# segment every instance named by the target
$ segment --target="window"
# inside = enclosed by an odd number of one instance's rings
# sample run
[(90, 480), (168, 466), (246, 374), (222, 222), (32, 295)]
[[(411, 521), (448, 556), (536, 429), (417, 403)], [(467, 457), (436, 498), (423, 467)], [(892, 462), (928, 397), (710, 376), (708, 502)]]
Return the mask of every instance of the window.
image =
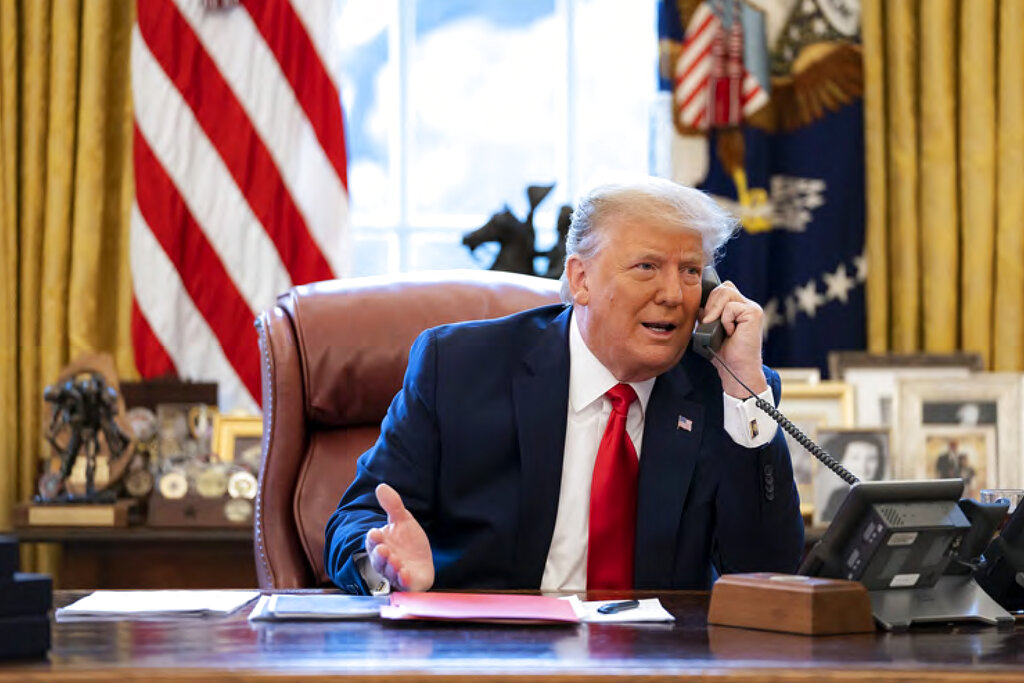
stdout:
[(488, 268), (497, 245), (482, 245), (474, 255), (460, 243), (463, 234), (483, 224), (506, 204), (522, 219), (528, 211), (525, 189), (528, 184), (556, 184), (534, 215), (539, 251), (553, 245), (558, 210), (594, 185), (620, 175), (650, 172), (650, 123), (657, 94), (656, 2), (608, 0), (340, 0), (337, 25), (342, 96), (346, 120), (350, 211), (354, 240), (353, 276), (439, 268)]

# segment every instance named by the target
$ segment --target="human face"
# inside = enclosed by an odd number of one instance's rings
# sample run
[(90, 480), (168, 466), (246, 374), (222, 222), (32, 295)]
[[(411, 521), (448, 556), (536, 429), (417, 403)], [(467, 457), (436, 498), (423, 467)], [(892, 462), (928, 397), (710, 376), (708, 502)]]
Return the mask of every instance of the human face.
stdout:
[(878, 448), (873, 444), (861, 441), (853, 441), (847, 447), (843, 458), (842, 465), (861, 480), (870, 481), (876, 479), (879, 469), (880, 461)]
[(595, 228), (601, 231), (599, 247), (594, 255), (585, 261), (575, 254), (568, 259), (566, 269), (581, 335), (591, 352), (622, 382), (642, 381), (661, 374), (679, 362), (690, 340), (700, 303), (703, 254), (700, 234), (693, 230), (655, 223), (648, 219), (611, 215)]

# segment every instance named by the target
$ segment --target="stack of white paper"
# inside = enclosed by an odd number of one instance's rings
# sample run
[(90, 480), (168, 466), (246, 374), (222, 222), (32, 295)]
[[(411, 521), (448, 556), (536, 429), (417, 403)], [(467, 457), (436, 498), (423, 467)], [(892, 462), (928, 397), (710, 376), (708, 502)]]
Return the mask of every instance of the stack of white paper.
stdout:
[(97, 591), (65, 607), (57, 609), (55, 614), (57, 621), (76, 619), (153, 619), (173, 617), (196, 617), (229, 615), (260, 595), (259, 591), (215, 590), (147, 590), (143, 591)]
[(249, 615), (249, 619), (253, 621), (314, 620), (329, 620), (371, 618), (379, 616), (381, 606), (388, 604), (388, 596), (362, 596), (338, 594), (279, 594), (275, 595), (262, 596)]

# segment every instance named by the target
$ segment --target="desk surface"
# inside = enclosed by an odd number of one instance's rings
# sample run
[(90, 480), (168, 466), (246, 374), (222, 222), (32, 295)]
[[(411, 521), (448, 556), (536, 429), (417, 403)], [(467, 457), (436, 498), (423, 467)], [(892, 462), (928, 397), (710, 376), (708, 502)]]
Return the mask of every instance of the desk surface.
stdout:
[[(0, 681), (51, 680), (150, 680), (154, 679), (239, 681), (251, 678), (326, 678), (342, 674), (367, 678), (416, 681), (441, 676), (575, 680), (585, 677), (689, 677), (696, 680), (777, 682), (808, 681), (1024, 681), (1024, 625), (1004, 631), (982, 626), (930, 627), (907, 632), (813, 638), (706, 625), (708, 594), (683, 591), (659, 596), (678, 621), (673, 624), (538, 626), (399, 624), (372, 621), (283, 623), (252, 625), (245, 620), (251, 606), (229, 617), (217, 619), (185, 619), (143, 622), (85, 622), (55, 624), (49, 661), (0, 663)], [(78, 591), (58, 591), (54, 600), (59, 607), (85, 594)]]

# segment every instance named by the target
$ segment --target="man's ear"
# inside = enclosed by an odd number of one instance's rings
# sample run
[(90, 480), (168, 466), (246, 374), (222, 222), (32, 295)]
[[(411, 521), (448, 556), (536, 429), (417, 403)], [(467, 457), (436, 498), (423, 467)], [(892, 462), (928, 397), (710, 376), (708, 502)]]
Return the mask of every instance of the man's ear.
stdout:
[(573, 299), (573, 303), (577, 305), (586, 306), (589, 302), (589, 291), (587, 285), (586, 273), (582, 259), (576, 253), (567, 258), (565, 266), (569, 289)]

